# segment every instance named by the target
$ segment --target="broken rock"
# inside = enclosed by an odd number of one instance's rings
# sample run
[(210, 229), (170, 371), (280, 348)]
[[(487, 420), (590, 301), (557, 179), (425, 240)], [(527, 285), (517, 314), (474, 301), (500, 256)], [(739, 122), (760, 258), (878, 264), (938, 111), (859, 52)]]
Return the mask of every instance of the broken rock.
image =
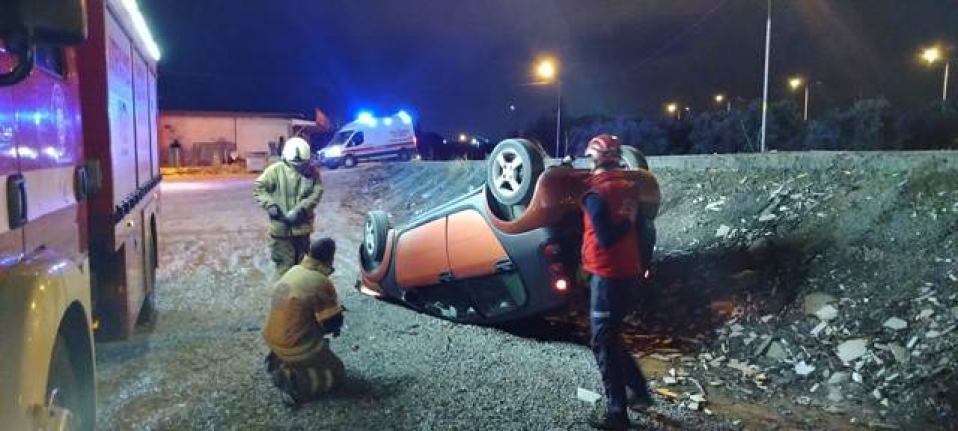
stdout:
[(820, 308), (814, 313), (816, 317), (823, 321), (829, 321), (835, 319), (838, 315), (838, 309), (833, 306), (829, 304), (824, 306)]
[(782, 360), (786, 358), (786, 353), (783, 346), (779, 342), (775, 341), (770, 344), (765, 354), (765, 356), (771, 359), (776, 360)]
[(579, 387), (577, 390), (577, 398), (582, 401), (592, 404), (595, 404), (600, 398), (601, 400), (601, 395), (595, 392)]
[(895, 343), (891, 343), (888, 345), (896, 361), (900, 363), (907, 363), (909, 360), (909, 354), (907, 349), (903, 346), (899, 344)]
[(820, 292), (814, 292), (816, 293), (811, 293), (805, 296), (803, 304), (803, 310), (806, 315), (816, 316), (817, 311), (826, 305), (837, 301), (832, 295)]
[(853, 361), (863, 356), (868, 353), (867, 345), (868, 341), (867, 339), (860, 338), (845, 341), (838, 346), (836, 350), (837, 355), (843, 362), (848, 363)]
[(907, 322), (904, 320), (897, 317), (891, 317), (884, 322), (883, 326), (890, 329), (895, 330), (901, 330), (907, 328)]
[(731, 230), (732, 229), (728, 226), (723, 224), (717, 229), (716, 233), (716, 237), (721, 237), (723, 238), (727, 236)]
[(850, 379), (850, 375), (848, 372), (844, 372), (840, 371), (841, 372), (836, 372), (832, 374), (829, 378), (828, 383), (830, 385), (839, 385), (845, 383)]
[(795, 365), (794, 369), (797, 375), (802, 376), (806, 376), (812, 373), (816, 368), (813, 366), (808, 364), (804, 361), (801, 361)]

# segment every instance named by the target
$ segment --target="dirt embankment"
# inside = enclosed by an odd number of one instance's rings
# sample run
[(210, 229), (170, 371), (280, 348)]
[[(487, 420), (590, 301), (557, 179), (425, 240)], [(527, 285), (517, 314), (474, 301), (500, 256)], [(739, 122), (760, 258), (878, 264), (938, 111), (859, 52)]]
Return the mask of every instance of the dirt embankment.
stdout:
[[(629, 321), (625, 337), (636, 353), (646, 354), (647, 367), (668, 370), (676, 377), (659, 384), (666, 392), (683, 393), (693, 381), (722, 399), (772, 403), (782, 415), (811, 413), (808, 424), (894, 426), (930, 425), (945, 428), (955, 420), (958, 379), (955, 373), (958, 308), (958, 152), (925, 153), (818, 153), (650, 158), (650, 164), (662, 187), (664, 199), (657, 225), (656, 276)], [(421, 163), (363, 166), (361, 174), (369, 177), (357, 200), (345, 203), (351, 210), (386, 209), (397, 223), (484, 183), (484, 164), (475, 162)], [(537, 334), (585, 341), (584, 307), (581, 303), (548, 317), (554, 331)], [(689, 404), (681, 394), (676, 401)]]

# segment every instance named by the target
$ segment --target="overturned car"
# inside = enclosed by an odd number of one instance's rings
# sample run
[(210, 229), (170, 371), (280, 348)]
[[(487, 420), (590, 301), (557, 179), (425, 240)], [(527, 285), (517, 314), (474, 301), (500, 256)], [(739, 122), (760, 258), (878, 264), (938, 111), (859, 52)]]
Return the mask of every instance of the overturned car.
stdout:
[[(361, 293), (397, 300), (417, 310), (458, 322), (492, 324), (528, 317), (562, 306), (575, 291), (588, 288), (579, 264), (583, 226), (580, 200), (588, 188), (589, 169), (575, 167), (571, 160), (546, 168), (544, 151), (537, 145), (524, 139), (507, 139), (497, 145), (488, 158), (485, 186), (437, 207), (400, 226), (391, 227), (386, 212), (372, 211), (366, 215), (363, 241), (359, 253), (361, 271), (357, 286)], [(639, 186), (640, 194), (637, 198), (644, 223), (645, 241), (654, 241), (654, 221), (660, 201), (659, 187), (642, 154), (631, 147), (623, 147), (623, 159), (630, 176)]]

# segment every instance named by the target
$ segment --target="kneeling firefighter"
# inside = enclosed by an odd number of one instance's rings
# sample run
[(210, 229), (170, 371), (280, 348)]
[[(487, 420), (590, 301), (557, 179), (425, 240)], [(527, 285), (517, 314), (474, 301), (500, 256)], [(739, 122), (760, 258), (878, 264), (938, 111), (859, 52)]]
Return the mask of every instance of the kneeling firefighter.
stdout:
[(271, 351), (266, 359), (266, 367), (274, 383), (281, 391), (284, 403), (294, 408), (332, 389), (344, 379), (344, 364), (330, 349), (328, 336), (338, 337), (344, 321), (343, 308), (339, 302), (334, 286), (328, 277), (334, 270), (332, 266), (336, 247), (333, 239), (323, 238), (311, 243), (306, 257), (282, 276), (274, 285), (271, 307), (263, 332), (264, 339)]

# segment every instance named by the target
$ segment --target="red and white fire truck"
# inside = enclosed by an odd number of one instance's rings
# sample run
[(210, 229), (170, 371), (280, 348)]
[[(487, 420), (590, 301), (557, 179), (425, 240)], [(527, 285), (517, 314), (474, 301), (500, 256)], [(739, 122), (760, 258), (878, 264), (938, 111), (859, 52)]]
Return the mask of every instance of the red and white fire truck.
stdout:
[(160, 54), (135, 0), (0, 0), (0, 353), (0, 429), (95, 429), (94, 333), (99, 338), (123, 338), (132, 334), (138, 320), (151, 316), (157, 254), (160, 179), (157, 140), (156, 62)]

